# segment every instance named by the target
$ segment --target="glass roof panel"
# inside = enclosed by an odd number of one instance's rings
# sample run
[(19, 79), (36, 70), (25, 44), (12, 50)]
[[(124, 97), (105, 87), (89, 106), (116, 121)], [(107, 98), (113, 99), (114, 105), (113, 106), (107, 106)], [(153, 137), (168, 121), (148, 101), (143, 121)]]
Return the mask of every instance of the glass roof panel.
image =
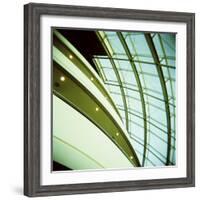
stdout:
[(115, 74), (113, 70), (114, 69), (107, 68), (103, 68), (104, 73), (106, 78), (106, 80), (111, 81), (117, 82), (117, 79)]
[(131, 71), (127, 71), (121, 70), (120, 73), (123, 78), (123, 82), (131, 85), (136, 85), (137, 84), (135, 78), (133, 76), (133, 72)]
[[(166, 165), (175, 163), (176, 144), (175, 142), (176, 132), (175, 123), (176, 119), (175, 115), (176, 109), (176, 102), (175, 98), (176, 90), (175, 86), (176, 82), (175, 55), (175, 35), (164, 33), (162, 34), (158, 33), (148, 34), (150, 33), (130, 32), (111, 32), (107, 31), (102, 34), (96, 33), (100, 37), (104, 36), (101, 40), (104, 47), (108, 55), (107, 59), (113, 59), (115, 67), (118, 72), (121, 83), (115, 76), (106, 75), (109, 71), (104, 67), (109, 64), (101, 62), (102, 66), (96, 66), (103, 69), (105, 76), (109, 76), (108, 80), (117, 81), (116, 86), (114, 87), (108, 87), (108, 89), (113, 96), (113, 100), (123, 114), (124, 123), (127, 118), (124, 116), (128, 114), (128, 120), (129, 128), (127, 130), (131, 137), (129, 138), (133, 145), (139, 159), (143, 166), (162, 165)], [(107, 86), (111, 86), (111, 82), (103, 80)], [(123, 98), (126, 100), (126, 107), (124, 107)], [(171, 144), (167, 143), (170, 136), (171, 138)], [(118, 100), (120, 95), (124, 95), (122, 99)], [(171, 146), (170, 151), (168, 153), (168, 146)], [(143, 157), (144, 151), (146, 148), (146, 153)], [(105, 45), (110, 46), (110, 48), (106, 48)], [(158, 59), (154, 58), (157, 54)], [(153, 44), (155, 49), (151, 48)], [(119, 92), (123, 89), (123, 93)], [(170, 154), (170, 158), (166, 157)], [(170, 163), (166, 162), (170, 159)]]
[(116, 34), (115, 32), (112, 36), (106, 33), (108, 32), (105, 32), (105, 33), (106, 37), (112, 48), (114, 54), (121, 54), (119, 55), (124, 54), (125, 56), (125, 52), (122, 45), (121, 44), (119, 39)]
[(145, 63), (136, 63), (137, 69), (139, 71), (142, 73), (144, 73), (152, 75), (157, 75), (156, 66), (153, 64), (147, 63), (149, 64)]
[(162, 47), (159, 40), (159, 36), (160, 35), (156, 34), (153, 39), (154, 44), (159, 57), (160, 57), (160, 59), (164, 57), (164, 53), (163, 52)]
[(145, 55), (150, 56), (151, 54), (150, 50), (149, 50), (148, 46), (144, 37), (144, 34), (143, 33), (139, 34), (136, 35), (134, 34), (129, 35), (130, 39), (131, 42), (126, 44), (128, 44), (129, 47), (130, 45), (134, 46), (134, 50), (135, 48), (138, 55)]
[(131, 71), (132, 73), (132, 69), (129, 61), (124, 59), (125, 60), (115, 59), (114, 60), (115, 64), (119, 66), (117, 67), (121, 70), (127, 71)]
[[(144, 74), (144, 76), (143, 74), (146, 84), (146, 88), (149, 89), (147, 88), (152, 89), (153, 87), (153, 90), (157, 91), (161, 91), (161, 87), (160, 80), (158, 77), (153, 77), (152, 79), (152, 76)], [(153, 78), (153, 82), (152, 80)]]
[(112, 70), (112, 64), (111, 64), (109, 59), (105, 58), (106, 59), (102, 58), (98, 60), (100, 61), (98, 62), (102, 63), (100, 64), (106, 68), (111, 68)]

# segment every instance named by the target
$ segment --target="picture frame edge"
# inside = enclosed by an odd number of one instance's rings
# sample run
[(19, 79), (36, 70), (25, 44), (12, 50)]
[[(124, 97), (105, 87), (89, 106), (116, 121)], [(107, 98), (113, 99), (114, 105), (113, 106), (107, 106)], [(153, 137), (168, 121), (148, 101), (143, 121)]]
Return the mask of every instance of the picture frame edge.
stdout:
[[(62, 186), (58, 185), (53, 187), (43, 186), (40, 185), (40, 158), (38, 157), (40, 152), (40, 120), (36, 119), (40, 114), (40, 84), (39, 59), (38, 54), (40, 47), (39, 42), (35, 42), (36, 38), (40, 41), (38, 37), (40, 26), (39, 20), (41, 15), (47, 13), (42, 10), (48, 8), (52, 9), (56, 6), (56, 10), (60, 8), (65, 8), (69, 9), (71, 8), (85, 10), (95, 9), (100, 10), (104, 9), (104, 15), (110, 11), (119, 10), (122, 12), (136, 12), (141, 14), (147, 12), (150, 14), (157, 13), (157, 15), (161, 12), (163, 16), (168, 13), (168, 14), (179, 15), (179, 20), (187, 24), (187, 35), (188, 39), (187, 46), (192, 46), (187, 50), (187, 70), (190, 66), (190, 72), (187, 76), (187, 84), (190, 83), (190, 87), (186, 89), (190, 89), (191, 100), (187, 92), (187, 109), (189, 109), (189, 120), (187, 117), (187, 132), (188, 130), (187, 136), (190, 136), (190, 140), (187, 140), (187, 161), (191, 161), (187, 165), (187, 178), (177, 178), (168, 180), (162, 184), (163, 179), (157, 180), (146, 180), (149, 181), (153, 181), (154, 185), (138, 186), (122, 187), (119, 183), (126, 182), (139, 183), (136, 181), (121, 181), (117, 182), (121, 188), (121, 191), (130, 191), (148, 189), (157, 189), (187, 187), (195, 187), (195, 13), (191, 13), (160, 11), (138, 10), (115, 8), (80, 6), (49, 4), (28, 3), (24, 5), (24, 195), (31, 197), (53, 195), (93, 193), (106, 192), (117, 192), (115, 187), (110, 186), (117, 183), (113, 182), (109, 182), (105, 185), (110, 184), (108, 188), (99, 189), (98, 188), (80, 189), (84, 185), (92, 186), (86, 183), (82, 184), (75, 184), (80, 185), (79, 189), (72, 189), (74, 184), (71, 184)], [(106, 183), (92, 183), (101, 186)], [(113, 17), (109, 15), (109, 19)], [(181, 185), (180, 181), (184, 181)], [(159, 21), (164, 21), (163, 18)], [(49, 190), (53, 188), (55, 190)], [(71, 190), (65, 190), (69, 188)]]

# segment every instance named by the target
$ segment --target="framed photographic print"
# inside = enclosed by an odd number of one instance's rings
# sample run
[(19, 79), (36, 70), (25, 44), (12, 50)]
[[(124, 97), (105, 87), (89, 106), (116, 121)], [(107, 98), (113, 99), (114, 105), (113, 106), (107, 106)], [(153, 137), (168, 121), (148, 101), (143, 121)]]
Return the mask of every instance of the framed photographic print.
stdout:
[(195, 71), (194, 67), (195, 47), (195, 17), (193, 13), (169, 12), (108, 8), (42, 4), (30, 3), (24, 6), (24, 134), (24, 194), (28, 196), (40, 196), (85, 193), (122, 191), (161, 188), (186, 187), (194, 187), (195, 179), (194, 161), (195, 137)]

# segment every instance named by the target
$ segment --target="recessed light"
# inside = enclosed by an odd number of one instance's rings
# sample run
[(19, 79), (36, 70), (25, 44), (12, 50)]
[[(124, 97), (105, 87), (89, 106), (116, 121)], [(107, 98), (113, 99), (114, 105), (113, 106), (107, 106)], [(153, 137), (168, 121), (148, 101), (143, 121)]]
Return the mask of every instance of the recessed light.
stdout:
[(99, 111), (99, 108), (97, 107), (94, 109), (97, 111)]
[(94, 80), (92, 76), (91, 79), (92, 82)]
[(117, 131), (116, 136), (119, 136), (119, 133)]
[(73, 57), (70, 53), (69, 58), (72, 59), (73, 59)]
[(131, 161), (133, 158), (133, 156), (130, 156)]
[(61, 76), (60, 79), (60, 81), (64, 82), (65, 81), (65, 77), (63, 76)]

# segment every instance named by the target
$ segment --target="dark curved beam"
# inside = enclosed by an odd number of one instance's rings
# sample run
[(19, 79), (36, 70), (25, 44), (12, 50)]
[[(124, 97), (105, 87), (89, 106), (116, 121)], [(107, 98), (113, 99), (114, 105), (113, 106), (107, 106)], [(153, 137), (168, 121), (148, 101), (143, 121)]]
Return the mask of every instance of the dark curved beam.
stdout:
[[(171, 91), (171, 95), (170, 99), (171, 98), (174, 105), (175, 105), (175, 100), (173, 88), (172, 81), (173, 80), (170, 73), (169, 69), (167, 66), (167, 71), (169, 76), (170, 86)], [(162, 51), (163, 51), (164, 58), (167, 65), (168, 65), (168, 61), (166, 52), (164, 47), (163, 40), (161, 37), (161, 36), (158, 32), (158, 36)], [(175, 119), (175, 116), (173, 121), (175, 126), (176, 122), (176, 118)], [(173, 107), (173, 111), (175, 115), (175, 107)], [(174, 128), (175, 130), (175, 127)]]
[(141, 101), (143, 114), (144, 126), (144, 146), (143, 155), (142, 166), (144, 166), (146, 156), (147, 142), (147, 119), (146, 108), (145, 103), (144, 96), (142, 88), (142, 86), (138, 72), (134, 62), (132, 59), (132, 55), (124, 38), (121, 32), (117, 32), (118, 37), (126, 53), (132, 68), (138, 87)]
[[(84, 116), (96, 126), (116, 145), (132, 164), (136, 167), (140, 167), (141, 166), (137, 156), (130, 142), (127, 138), (122, 127), (121, 128), (113, 117), (107, 110), (97, 97), (92, 94), (90, 90), (83, 85), (79, 80), (78, 77), (74, 77), (68, 72), (58, 63), (54, 61), (53, 64), (53, 94), (71, 106)], [(65, 81), (60, 81), (60, 77), (65, 76)], [(96, 107), (99, 110), (95, 110)]]
[(159, 57), (152, 39), (151, 35), (149, 33), (145, 33), (144, 35), (150, 50), (155, 63), (156, 68), (160, 81), (162, 89), (162, 91), (164, 99), (166, 113), (167, 125), (168, 135), (168, 139), (167, 152), (166, 165), (170, 165), (170, 161), (171, 147), (171, 125), (170, 114), (170, 110), (168, 100), (168, 94), (165, 82), (164, 76), (160, 62)]

